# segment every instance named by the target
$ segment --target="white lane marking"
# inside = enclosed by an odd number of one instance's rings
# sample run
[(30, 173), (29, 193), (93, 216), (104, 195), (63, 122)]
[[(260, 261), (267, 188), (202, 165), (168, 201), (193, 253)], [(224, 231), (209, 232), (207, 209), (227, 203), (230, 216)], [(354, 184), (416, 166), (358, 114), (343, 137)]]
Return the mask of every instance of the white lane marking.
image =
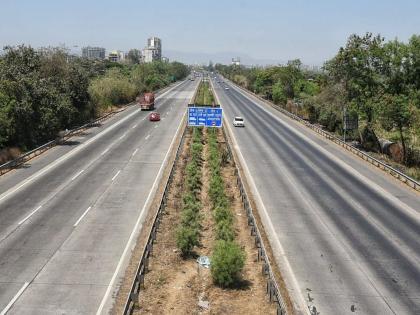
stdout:
[(85, 216), (89, 211), (91, 209), (91, 205), (90, 207), (88, 207), (78, 220), (76, 222), (73, 226), (76, 227)]
[(142, 121), (146, 119), (146, 118), (145, 116), (142, 120)]
[(21, 225), (22, 224), (27, 220), (34, 214), (43, 206), (41, 205), (39, 206), (28, 215), (23, 219), (19, 222), (18, 221), (18, 225)]
[(145, 138), (146, 141), (150, 136), (150, 134), (148, 134)]
[(20, 184), (10, 189), (1, 195), (0, 196), (0, 201), (1, 201), (36, 179), (41, 176), (54, 167), (63, 162), (67, 160), (86, 147), (86, 146), (107, 134), (112, 130), (136, 114), (140, 110), (137, 110), (132, 113), (119, 121), (87, 141), (78, 147), (77, 147), (52, 163), (48, 166), (34, 174)]
[(167, 116), (169, 113), (169, 111), (167, 111), (166, 114)]
[(110, 147), (108, 147), (108, 148), (104, 150), (101, 154), (101, 156), (108, 152), (110, 149)]
[(139, 149), (140, 148), (136, 148), (132, 154), (133, 157), (137, 152)]
[(111, 180), (114, 181), (120, 173), (121, 171), (122, 170), (118, 170), (118, 171), (113, 177)]
[(17, 300), (22, 294), (29, 285), (29, 282), (25, 282), (23, 286), (21, 288), (16, 294), (13, 298), (1, 312), (0, 315), (5, 315), (10, 309)]
[(119, 136), (119, 140), (123, 139), (126, 135), (126, 133), (124, 133), (120, 138)]
[(153, 194), (162, 175), (163, 170), (167, 163), (168, 158), (180, 129), (186, 115), (185, 111), (181, 119), (181, 121), (174, 136), (160, 168), (151, 189), (149, 193), (142, 209), (139, 215), (135, 225), (127, 242), (124, 250), (121, 256), (114, 273), (111, 279), (105, 294), (97, 311), (95, 315), (101, 315), (104, 307), (107, 301), (113, 287), (118, 274), (127, 254), (130, 249), (132, 245), (131, 245), (136, 234), (143, 217), (144, 213), (150, 202)]
[(84, 172), (84, 169), (83, 169), (80, 171), (75, 175), (71, 178), (71, 181), (75, 180), (78, 176)]
[(134, 129), (136, 128), (138, 124), (136, 124), (131, 128)]
[(155, 125), (155, 127), (153, 128), (158, 128), (159, 125)]
[[(135, 111), (123, 118), (119, 121), (110, 126), (95, 136), (74, 149), (53, 162), (46, 167), (35, 173), (29, 177), (20, 184), (16, 185), (0, 195), (0, 201), (1, 201), (36, 179), (44, 174), (61, 163), (65, 161), (87, 146), (94, 141), (102, 137), (129, 119), (140, 111), (140, 109), (136, 109)], [(157, 97), (158, 100), (173, 90), (186, 81), (183, 81), (178, 84), (174, 86)]]
[[(412, 220), (418, 222), (418, 212), (402, 201), (390, 193), (380, 186), (375, 182), (364, 175), (358, 171), (352, 166), (348, 164), (330, 152), (310, 138), (301, 132), (299, 129), (289, 125), (287, 121), (277, 116), (273, 113), (268, 110), (263, 106), (254, 100), (244, 92), (240, 93), (253, 103), (283, 125), (286, 128), (306, 142), (314, 148), (319, 150), (326, 156), (337, 163), (337, 164), (350, 173), (354, 174), (356, 177), (385, 198), (389, 200), (395, 206), (405, 210)], [(234, 87), (239, 93), (238, 88)], [(351, 155), (347, 155), (350, 157)], [(376, 171), (378, 170), (372, 169)]]
[[(238, 157), (242, 166), (247, 180), (250, 186), (257, 204), (257, 208), (261, 209), (264, 215), (264, 218), (262, 218), (264, 225), (269, 228), (274, 241), (275, 242), (280, 253), (279, 258), (282, 262), (288, 272), (285, 276), (289, 275), (291, 278), (292, 286), (299, 300), (298, 305), (300, 311), (304, 313), (310, 315), (306, 308), (306, 304), (300, 289), (295, 273), (294, 273), (289, 260), (286, 255), (286, 253), (279, 239), (273, 224), (259, 192), (246, 162), (243, 156), (239, 146), (237, 142), (233, 132), (227, 120), (226, 116), (222, 117), (225, 121), (224, 125), (226, 126), (233, 142), (234, 150), (238, 153)], [(219, 105), (223, 108), (217, 93), (214, 93)], [(214, 91), (214, 88), (212, 83), (212, 87)]]

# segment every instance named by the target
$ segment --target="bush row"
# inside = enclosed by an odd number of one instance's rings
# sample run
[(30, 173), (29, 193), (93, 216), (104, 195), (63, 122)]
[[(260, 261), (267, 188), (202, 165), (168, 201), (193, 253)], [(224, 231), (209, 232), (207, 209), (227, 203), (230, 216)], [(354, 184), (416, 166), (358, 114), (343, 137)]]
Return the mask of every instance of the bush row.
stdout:
[(219, 148), (217, 140), (217, 129), (208, 129), (209, 159), (208, 163), (211, 176), (210, 181), (209, 194), (213, 208), (213, 216), (216, 223), (216, 238), (217, 240), (212, 257), (211, 270), (213, 281), (218, 285), (225, 287), (231, 286), (237, 283), (240, 278), (240, 273), (243, 268), (245, 260), (245, 253), (235, 241), (235, 233), (233, 227), (234, 218), (230, 208), (229, 201), (225, 191), (225, 187), (221, 172), (222, 160), (222, 155)]
[(202, 142), (202, 130), (194, 127), (191, 149), (191, 160), (186, 167), (186, 173), (185, 184), (186, 188), (183, 197), (183, 208), (181, 214), (181, 220), (180, 225), (177, 231), (176, 238), (177, 247), (179, 248), (183, 257), (186, 257), (190, 255), (194, 247), (199, 244), (200, 219), (201, 219), (200, 214), (201, 205), (199, 197), (202, 185), (201, 178), (202, 154), (203, 147)]
[[(109, 110), (112, 106), (124, 104), (133, 101), (138, 94), (162, 88), (170, 83), (183, 78), (188, 74), (189, 70), (187, 66), (177, 62), (156, 62), (132, 65), (99, 60), (90, 60), (69, 55), (68, 50), (61, 48), (42, 48), (37, 50), (26, 45), (16, 47), (5, 47), (0, 55), (0, 150), (16, 147), (22, 151), (29, 150), (48, 141), (55, 139), (61, 130), (70, 129), (83, 124)], [(4, 159), (7, 155), (2, 154)]]

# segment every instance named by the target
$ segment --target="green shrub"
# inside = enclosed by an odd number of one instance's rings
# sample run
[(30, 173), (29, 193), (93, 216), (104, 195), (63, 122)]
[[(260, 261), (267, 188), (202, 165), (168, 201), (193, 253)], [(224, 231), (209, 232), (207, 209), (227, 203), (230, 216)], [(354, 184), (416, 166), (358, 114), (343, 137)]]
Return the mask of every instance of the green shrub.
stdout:
[(214, 283), (223, 287), (231, 286), (240, 279), (240, 273), (244, 267), (245, 259), (245, 253), (235, 242), (221, 240), (216, 243), (213, 255), (211, 259), (211, 272)]
[(199, 212), (201, 208), (201, 203), (196, 199), (190, 199), (185, 203), (184, 204), (184, 209), (190, 209), (195, 212)]
[(232, 228), (232, 223), (227, 220), (222, 220), (217, 223), (216, 230), (216, 237), (218, 240), (233, 241), (235, 236), (235, 234)]
[(194, 247), (198, 245), (199, 243), (199, 234), (198, 229), (187, 226), (182, 226), (177, 230), (176, 241), (177, 246), (180, 250), (183, 257), (184, 256), (185, 257), (190, 255)]
[(198, 202), (198, 201), (195, 195), (190, 192), (187, 192), (183, 197), (183, 201), (184, 205), (186, 205), (190, 203), (193, 203)]
[(230, 205), (227, 197), (225, 196), (227, 195), (222, 195), (214, 201), (214, 208), (218, 207), (229, 208)]
[(187, 208), (183, 210), (181, 216), (181, 222), (182, 226), (190, 227), (192, 228), (199, 229), (200, 227), (200, 222), (201, 218), (199, 212), (195, 211), (196, 210), (189, 208)]
[(213, 212), (214, 217), (216, 222), (225, 221), (229, 222), (230, 225), (233, 221), (233, 216), (229, 208), (221, 207), (216, 207)]
[(212, 176), (211, 181), (210, 179), (209, 195), (213, 202), (219, 197), (223, 195), (224, 195), (224, 189), (225, 189), (223, 180), (220, 175), (215, 175), (217, 176)]

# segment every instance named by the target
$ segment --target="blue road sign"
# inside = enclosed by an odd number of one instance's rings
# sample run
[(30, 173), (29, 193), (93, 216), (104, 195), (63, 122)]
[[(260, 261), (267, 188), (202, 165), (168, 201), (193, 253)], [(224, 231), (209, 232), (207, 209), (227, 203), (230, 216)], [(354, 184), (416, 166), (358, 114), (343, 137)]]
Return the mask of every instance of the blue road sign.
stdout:
[(222, 127), (222, 118), (223, 112), (221, 108), (203, 107), (188, 107), (188, 126), (192, 126), (215, 127)]

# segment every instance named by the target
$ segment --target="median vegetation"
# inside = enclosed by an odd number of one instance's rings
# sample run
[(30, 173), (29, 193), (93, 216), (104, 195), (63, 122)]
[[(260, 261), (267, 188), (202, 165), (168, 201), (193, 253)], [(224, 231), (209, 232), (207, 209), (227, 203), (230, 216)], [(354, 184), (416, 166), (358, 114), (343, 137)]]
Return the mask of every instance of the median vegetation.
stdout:
[(218, 145), (217, 137), (218, 129), (212, 129), (207, 131), (209, 151), (208, 160), (208, 164), (210, 171), (210, 176), (209, 195), (212, 203), (213, 215), (216, 225), (216, 242), (211, 260), (212, 261), (211, 272), (214, 282), (223, 287), (238, 285), (241, 279), (240, 275), (244, 265), (246, 254), (235, 241), (235, 232), (233, 226), (234, 219), (233, 214), (230, 208), (230, 203), (225, 190), (225, 184), (221, 172), (221, 168), (227, 161), (222, 159), (220, 149)]
[(214, 103), (214, 97), (212, 92), (210, 86), (209, 82), (207, 80), (205, 81), (201, 81), (196, 96), (194, 104), (198, 106), (202, 106), (215, 104)]
[(97, 60), (89, 60), (69, 55), (65, 49), (57, 48), (50, 48), (37, 50), (26, 46), (4, 47), (4, 54), (0, 56), (0, 150), (15, 147), (22, 151), (28, 150), (55, 138), (60, 130), (70, 129), (83, 124), (91, 120), (116, 106), (122, 105), (134, 100), (139, 93), (158, 89), (185, 77), (189, 72), (186, 66), (177, 62), (169, 63), (157, 62), (146, 64), (123, 64)]
[[(276, 307), (274, 303), (269, 303), (266, 294), (266, 278), (261, 272), (261, 264), (256, 258), (255, 238), (250, 233), (247, 216), (244, 209), (238, 187), (234, 163), (227, 153), (227, 144), (221, 129), (217, 128), (187, 127), (175, 168), (174, 176), (170, 183), (167, 200), (149, 261), (148, 271), (145, 276), (144, 283), (140, 290), (138, 307), (133, 314), (276, 314)], [(123, 282), (130, 285), (132, 277)], [(137, 265), (139, 260), (133, 260), (132, 265)], [(138, 244), (143, 244), (145, 240), (139, 239)], [(155, 217), (152, 210), (150, 216)]]
[(195, 128), (193, 131), (192, 143), (190, 148), (191, 154), (191, 161), (186, 165), (185, 184), (185, 188), (183, 198), (183, 206), (181, 214), (181, 221), (176, 236), (176, 240), (177, 246), (181, 252), (182, 256), (186, 258), (191, 255), (194, 247), (199, 245), (200, 229), (200, 210), (202, 207), (200, 200), (200, 196), (202, 184), (202, 153), (203, 149), (202, 140), (202, 129)]

